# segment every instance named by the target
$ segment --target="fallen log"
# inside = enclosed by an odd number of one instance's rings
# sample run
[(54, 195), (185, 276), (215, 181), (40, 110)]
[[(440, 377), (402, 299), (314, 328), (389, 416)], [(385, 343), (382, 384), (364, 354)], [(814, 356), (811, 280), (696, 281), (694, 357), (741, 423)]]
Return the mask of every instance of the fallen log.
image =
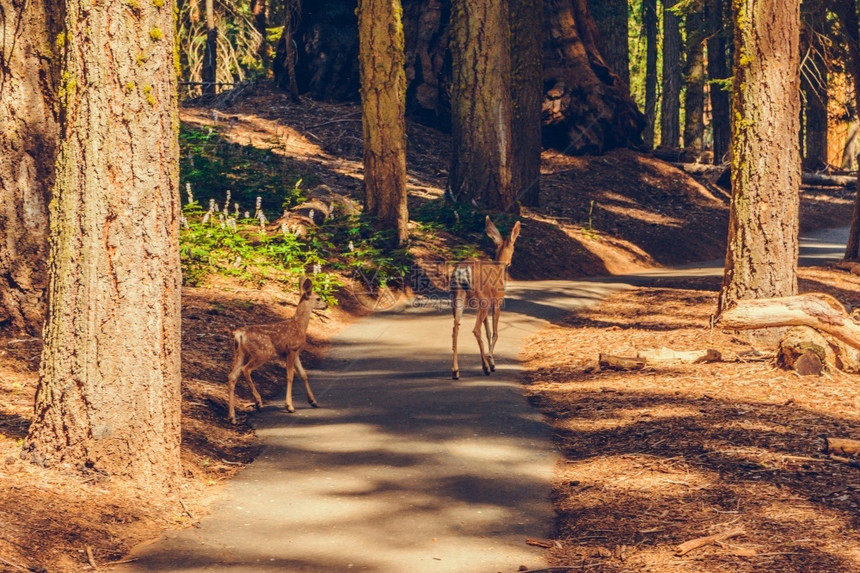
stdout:
[(645, 367), (645, 362), (642, 360), (634, 357), (624, 356), (619, 356), (601, 353), (600, 352), (598, 360), (599, 367), (602, 369), (619, 370), (625, 371), (634, 370), (639, 370)]
[(840, 261), (836, 263), (835, 262), (834, 267), (841, 270), (845, 270), (855, 275), (860, 275), (860, 263), (849, 261)]
[[(804, 172), (801, 179), (802, 185), (817, 186), (844, 187), (852, 187), (856, 185), (858, 180), (856, 176), (844, 175), (830, 175), (811, 172)], [(700, 163), (672, 162), (672, 165), (684, 171), (689, 174), (705, 177), (712, 181), (719, 179), (729, 168), (723, 165), (711, 165)]]
[(842, 455), (852, 457), (860, 456), (860, 440), (856, 440), (843, 438), (826, 438), (827, 446), (827, 452), (830, 454)]
[(808, 326), (835, 338), (854, 348), (860, 349), (860, 325), (847, 315), (843, 307), (833, 297), (819, 293), (784, 297), (741, 300), (733, 307), (723, 312), (716, 322), (724, 330), (744, 330), (779, 327)]
[(682, 556), (697, 548), (724, 541), (730, 538), (746, 534), (743, 527), (738, 527), (718, 534), (698, 538), (690, 540), (681, 544), (676, 547), (675, 552), (677, 556)]
[(860, 461), (845, 457), (833, 455), (830, 455), (830, 459), (834, 461), (848, 465), (854, 468), (860, 469)]
[(824, 369), (826, 365), (837, 365), (836, 354), (829, 341), (821, 334), (813, 328), (804, 326), (790, 328), (784, 335), (780, 342), (777, 357), (777, 363), (784, 368), (795, 370), (800, 376), (820, 375)]
[(690, 351), (678, 351), (667, 348), (659, 349), (645, 349), (637, 352), (636, 358), (643, 360), (648, 364), (667, 363), (682, 363), (693, 364), (700, 363), (717, 362), (723, 360), (720, 352), (714, 349), (706, 349)]

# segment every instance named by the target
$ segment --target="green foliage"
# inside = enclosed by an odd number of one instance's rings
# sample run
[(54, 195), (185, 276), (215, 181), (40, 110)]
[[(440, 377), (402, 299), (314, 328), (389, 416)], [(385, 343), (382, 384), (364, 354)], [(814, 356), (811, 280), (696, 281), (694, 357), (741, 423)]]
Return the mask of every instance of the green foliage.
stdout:
[[(467, 243), (454, 248), (448, 255), (455, 259), (474, 258), (481, 255), (475, 243), (489, 242), (485, 233), (485, 221), (487, 213), (467, 204), (453, 204), (443, 199), (436, 199), (425, 203), (411, 212), (413, 219), (420, 223), (420, 228), (433, 232), (444, 229), (466, 240)], [(490, 216), (503, 235), (507, 236), (517, 219), (514, 215), (501, 213)]]

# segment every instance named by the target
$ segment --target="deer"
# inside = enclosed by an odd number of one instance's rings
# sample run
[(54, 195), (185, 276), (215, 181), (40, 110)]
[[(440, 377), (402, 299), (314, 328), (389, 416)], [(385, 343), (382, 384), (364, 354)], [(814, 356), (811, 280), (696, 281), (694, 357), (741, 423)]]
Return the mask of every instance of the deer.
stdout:
[(292, 401), (292, 385), (296, 370), (304, 382), (310, 406), (317, 409), (318, 405), (309, 384), (307, 374), (300, 361), (299, 354), (306, 344), (306, 335), (312, 312), (316, 310), (326, 310), (328, 306), (324, 299), (312, 290), (313, 285), (310, 279), (302, 278), (299, 283), (301, 295), (293, 317), (283, 321), (272, 323), (246, 326), (233, 331), (234, 355), (230, 373), (228, 377), (228, 418), (231, 423), (236, 424), (234, 402), (236, 384), (240, 374), (244, 376), (253, 394), (256, 410), (261, 411), (263, 402), (251, 376), (252, 372), (272, 359), (279, 358), (286, 358), (286, 374), (287, 384), (285, 404), (286, 412), (295, 413)]
[[(514, 246), (520, 232), (520, 221), (515, 223), (508, 238), (503, 237), (488, 215), (485, 221), (485, 231), (496, 247), (494, 261), (467, 261), (456, 264), (451, 275), (451, 292), (454, 323), (453, 330), (453, 350), (452, 379), (459, 380), (458, 347), (458, 337), (460, 322), (467, 307), (476, 309), (477, 315), (473, 333), (478, 343), (484, 374), (488, 376), (495, 371), (494, 351), (498, 336), (498, 326), (505, 293), (507, 270), (511, 263), (514, 251)], [(486, 352), (481, 333), (482, 323), (485, 329), (488, 345), (488, 352)], [(490, 323), (490, 315), (492, 315), (492, 330)]]

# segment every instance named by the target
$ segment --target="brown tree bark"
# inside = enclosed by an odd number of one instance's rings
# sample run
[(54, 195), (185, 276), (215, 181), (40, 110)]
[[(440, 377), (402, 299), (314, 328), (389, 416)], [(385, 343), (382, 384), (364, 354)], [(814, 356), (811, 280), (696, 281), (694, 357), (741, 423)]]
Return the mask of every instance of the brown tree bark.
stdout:
[(685, 17), (686, 40), (685, 44), (686, 60), (684, 68), (685, 94), (685, 116), (683, 138), (684, 148), (700, 152), (703, 148), (704, 132), (704, 88), (705, 84), (704, 55), (704, 15), (702, 2), (691, 3), (687, 8), (688, 12)]
[(645, 126), (645, 119), (628, 94), (627, 88), (618, 76), (611, 70), (602, 57), (597, 46), (597, 33), (585, 0), (545, 0), (544, 83), (550, 88), (545, 92), (543, 104), (544, 144), (572, 154), (587, 153), (601, 153), (610, 148), (641, 145), (641, 133)]
[(455, 0), (452, 4), (451, 28), (452, 76), (451, 111), (452, 117), (452, 161), (446, 193), (451, 200), (461, 203), (475, 202), (483, 208), (510, 210), (517, 208), (512, 183), (512, 161), (510, 77), (510, 34), (507, 3), (490, 0)]
[(730, 21), (728, 6), (725, 0), (705, 0), (706, 20), (709, 36), (707, 43), (707, 76), (710, 83), (709, 90), (709, 98), (711, 106), (711, 126), (712, 130), (714, 163), (718, 165), (728, 158), (731, 142), (731, 110), (730, 95), (728, 91), (724, 89), (722, 83), (731, 79), (728, 63), (728, 31), (725, 23)]
[[(860, 22), (858, 22), (857, 8), (854, 0), (835, 0), (833, 8), (840, 20), (848, 49), (850, 70), (853, 80), (855, 105), (860, 107)], [(860, 172), (858, 178), (853, 208), (852, 219), (844, 259), (851, 261), (860, 261)]]
[(644, 146), (648, 149), (653, 149), (655, 141), (656, 110), (657, 94), (657, 37), (658, 25), (656, 0), (643, 0), (642, 3), (644, 32), (646, 37), (646, 66), (645, 89), (645, 112), (646, 126), (643, 133)]
[(360, 0), (358, 9), (362, 107), (363, 115), (365, 211), (373, 218), (377, 228), (393, 231), (393, 246), (401, 246), (408, 237), (408, 225), (406, 179), (405, 79), (404, 64), (404, 42), (400, 0)]
[(629, 23), (628, 4), (627, 0), (604, 0), (592, 1), (588, 4), (598, 32), (600, 51), (609, 66), (621, 79), (628, 88), (630, 83), (628, 38), (629, 30)]
[[(736, 3), (733, 108), (732, 194), (725, 274), (719, 301), (718, 314), (734, 306), (739, 300), (789, 296), (797, 293), (798, 219), (801, 170), (797, 135), (799, 128), (799, 0), (740, 0)], [(778, 334), (771, 333), (760, 338), (765, 339)]]
[(58, 89), (62, 109), (60, 144), (50, 212), (51, 230), (49, 309), (34, 416), (26, 446), (32, 460), (40, 463), (90, 469), (127, 479), (140, 488), (159, 491), (171, 487), (180, 473), (180, 302), (177, 81), (174, 71), (174, 27), (173, 2), (139, 4), (133, 12), (121, 2), (84, 4), (76, 0), (66, 0), (62, 74)]
[(62, 17), (57, 7), (48, 2), (24, 2), (13, 0), (0, 0), (0, 18), (4, 31), (0, 36), (0, 158), (0, 233), (0, 324), (10, 325), (20, 332), (36, 335), (41, 332), (46, 312), (48, 233), (48, 208), (58, 136), (55, 97), (57, 79), (56, 54), (52, 53)]
[(671, 149), (679, 147), (680, 137), (680, 103), (683, 66), (681, 48), (682, 40), (680, 28), (680, 18), (670, 9), (676, 4), (678, 0), (663, 0), (663, 64), (661, 106), (661, 132), (660, 147)]
[(511, 76), (513, 161), (512, 180), (513, 190), (523, 205), (539, 206), (542, 139), (541, 134), (541, 104), (543, 96), (542, 67), (541, 58), (543, 30), (542, 0), (509, 0), (511, 36)]
[(251, 11), (255, 29), (262, 36), (262, 40), (258, 49), (258, 54), (261, 60), (264, 70), (269, 71), (270, 61), (269, 46), (267, 40), (268, 5), (267, 0), (252, 0), (251, 7)]

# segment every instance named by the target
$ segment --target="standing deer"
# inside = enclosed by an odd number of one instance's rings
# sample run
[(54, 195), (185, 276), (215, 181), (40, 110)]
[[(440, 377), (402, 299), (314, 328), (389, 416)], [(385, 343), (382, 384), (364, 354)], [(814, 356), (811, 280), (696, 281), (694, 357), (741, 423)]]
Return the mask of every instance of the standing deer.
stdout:
[[(458, 352), (458, 334), (461, 318), (466, 307), (477, 309), (477, 317), (473, 332), (480, 348), (483, 372), (487, 375), (496, 370), (493, 355), (498, 336), (498, 327), (502, 304), (504, 299), (507, 269), (510, 264), (514, 251), (514, 245), (520, 232), (520, 221), (514, 224), (509, 238), (504, 239), (488, 215), (485, 222), (485, 232), (496, 245), (496, 254), (493, 262), (483, 261), (470, 261), (459, 263), (454, 267), (451, 279), (452, 303), (454, 320), (453, 333), (453, 353), (452, 376), (454, 380), (459, 379)], [(482, 322), (486, 332), (489, 353), (486, 353), (481, 334)], [(492, 331), (489, 316), (492, 311)]]
[(236, 422), (234, 404), (235, 388), (240, 372), (247, 381), (253, 394), (257, 411), (262, 408), (262, 399), (250, 376), (253, 371), (274, 358), (286, 358), (287, 387), (285, 405), (288, 412), (295, 412), (292, 402), (292, 387), (294, 371), (298, 372), (303, 381), (307, 392), (309, 404), (314, 408), (318, 407), (310, 386), (307, 375), (299, 359), (299, 353), (306, 344), (306, 334), (310, 319), (313, 310), (324, 310), (329, 307), (321, 296), (313, 292), (311, 279), (303, 278), (300, 282), (301, 295), (294, 316), (287, 320), (269, 324), (245, 326), (234, 331), (234, 356), (231, 371), (228, 378), (228, 418), (234, 425)]

